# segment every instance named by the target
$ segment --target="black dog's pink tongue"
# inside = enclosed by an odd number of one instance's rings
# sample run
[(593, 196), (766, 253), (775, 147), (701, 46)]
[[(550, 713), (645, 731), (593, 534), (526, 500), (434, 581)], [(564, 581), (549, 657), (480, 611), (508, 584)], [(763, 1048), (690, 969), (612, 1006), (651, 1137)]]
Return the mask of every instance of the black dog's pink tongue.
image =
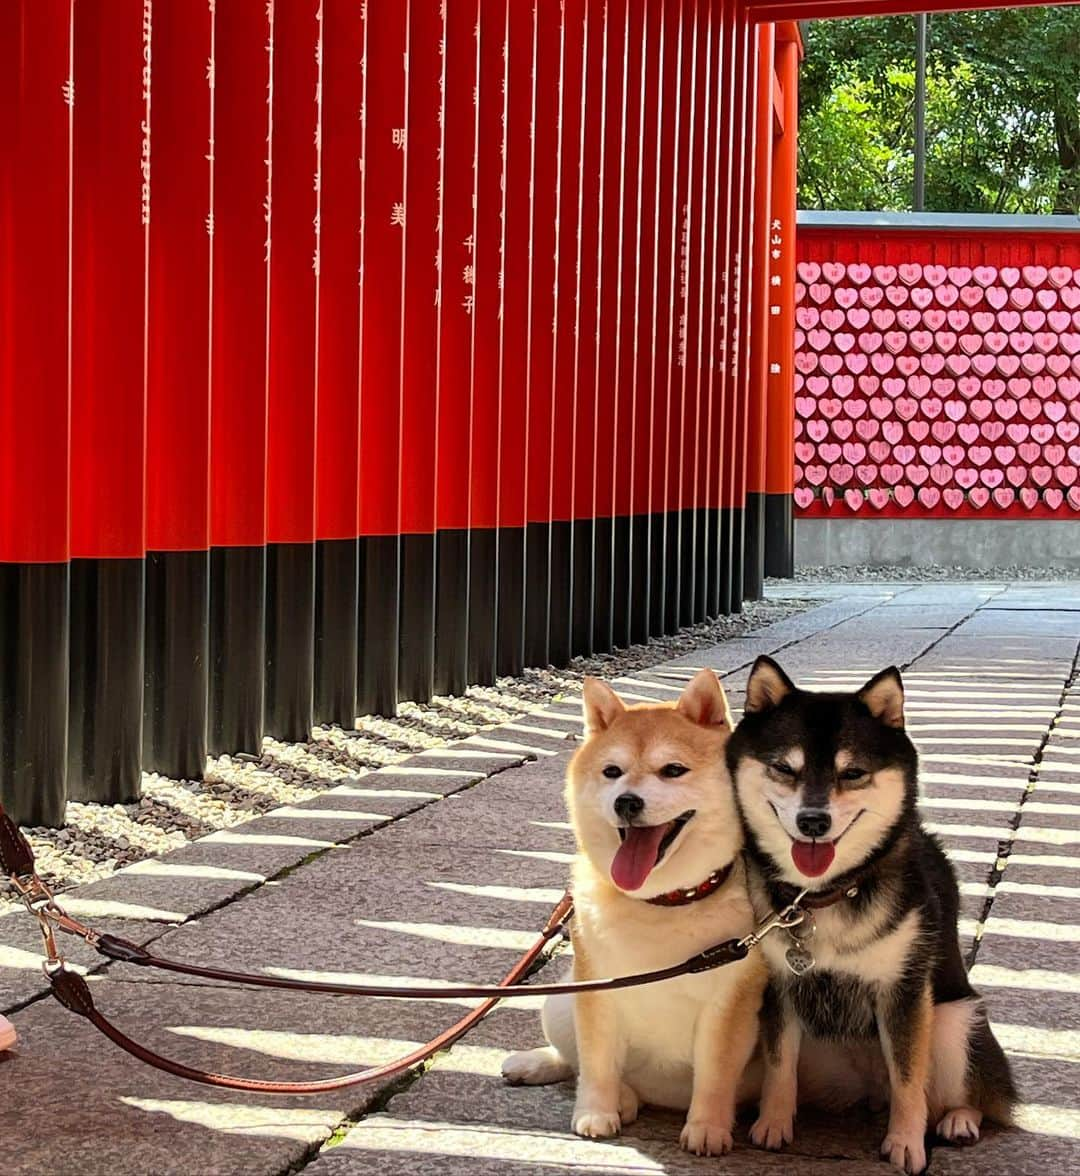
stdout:
[(826, 871), (835, 857), (834, 843), (826, 840), (812, 842), (792, 841), (792, 856), (794, 863), (802, 874), (812, 877), (820, 875)]
[(656, 864), (661, 841), (673, 824), (670, 822), (655, 826), (633, 826), (626, 829), (624, 839), (612, 862), (611, 878), (619, 888), (626, 891), (634, 891), (641, 887)]

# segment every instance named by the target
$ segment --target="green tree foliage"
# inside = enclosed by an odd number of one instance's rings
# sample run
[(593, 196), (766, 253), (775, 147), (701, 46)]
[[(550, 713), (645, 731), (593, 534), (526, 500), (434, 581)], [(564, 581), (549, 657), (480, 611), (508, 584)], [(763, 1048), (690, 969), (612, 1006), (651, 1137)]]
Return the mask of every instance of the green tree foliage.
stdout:
[[(929, 23), (926, 208), (938, 211), (1021, 213), (1080, 213), (1080, 5), (931, 15)], [(911, 207), (913, 184), (915, 63), (915, 20), (911, 17), (812, 22), (808, 27), (800, 86), (799, 205), (819, 209), (905, 210)]]

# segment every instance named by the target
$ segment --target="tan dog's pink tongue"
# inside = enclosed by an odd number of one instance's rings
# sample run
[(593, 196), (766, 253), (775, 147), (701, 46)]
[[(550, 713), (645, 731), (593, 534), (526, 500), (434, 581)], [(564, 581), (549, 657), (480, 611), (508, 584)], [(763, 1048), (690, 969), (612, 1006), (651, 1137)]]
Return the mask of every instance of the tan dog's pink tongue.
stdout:
[(817, 841), (811, 842), (793, 841), (792, 846), (792, 856), (794, 863), (801, 873), (809, 877), (817, 876), (825, 872), (831, 864), (835, 855), (834, 843), (830, 841)]
[(627, 828), (624, 839), (612, 862), (611, 878), (619, 888), (626, 891), (634, 891), (641, 887), (656, 864), (661, 842), (674, 823), (669, 822), (661, 825), (644, 827), (634, 826)]

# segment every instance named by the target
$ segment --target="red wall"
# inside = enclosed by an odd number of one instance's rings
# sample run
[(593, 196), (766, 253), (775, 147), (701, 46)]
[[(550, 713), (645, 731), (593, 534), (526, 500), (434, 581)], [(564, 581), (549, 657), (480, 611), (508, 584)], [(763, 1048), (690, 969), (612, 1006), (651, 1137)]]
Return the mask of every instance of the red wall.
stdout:
[(796, 321), (795, 500), (803, 516), (884, 515), (898, 517), (1076, 517), (1080, 504), (1080, 234), (1070, 233), (852, 229), (817, 226), (800, 228)]

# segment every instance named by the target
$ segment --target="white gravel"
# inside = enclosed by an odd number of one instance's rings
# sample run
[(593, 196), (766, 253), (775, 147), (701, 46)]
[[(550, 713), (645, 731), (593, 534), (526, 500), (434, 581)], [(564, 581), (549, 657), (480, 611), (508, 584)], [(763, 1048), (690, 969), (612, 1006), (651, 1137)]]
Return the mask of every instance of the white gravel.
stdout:
[[(1080, 580), (1080, 567), (1062, 568), (1015, 565), (978, 569), (958, 566), (868, 565), (850, 566), (809, 566), (797, 568), (793, 579), (795, 583), (846, 583), (948, 581), (1048, 581), (1050, 582)], [(768, 580), (769, 584), (792, 584), (790, 580)]]
[[(61, 829), (27, 828), (41, 877), (60, 890), (105, 877), (124, 865), (173, 850), (210, 832), (238, 824), (277, 807), (309, 800), (346, 777), (356, 777), (429, 749), (442, 747), (536, 710), (574, 687), (586, 673), (613, 678), (761, 628), (810, 607), (817, 601), (787, 600), (748, 603), (742, 613), (680, 631), (675, 635), (612, 653), (577, 659), (567, 669), (529, 669), (519, 678), (502, 678), (492, 687), (471, 687), (463, 697), (434, 699), (428, 704), (405, 703), (394, 719), (371, 716), (359, 719), (355, 730), (319, 727), (305, 745), (265, 739), (261, 757), (223, 756), (210, 761), (204, 781), (177, 781), (153, 774), (143, 775), (143, 795), (137, 803), (113, 806), (68, 802), (66, 826)], [(0, 912), (13, 901), (0, 882)]]

